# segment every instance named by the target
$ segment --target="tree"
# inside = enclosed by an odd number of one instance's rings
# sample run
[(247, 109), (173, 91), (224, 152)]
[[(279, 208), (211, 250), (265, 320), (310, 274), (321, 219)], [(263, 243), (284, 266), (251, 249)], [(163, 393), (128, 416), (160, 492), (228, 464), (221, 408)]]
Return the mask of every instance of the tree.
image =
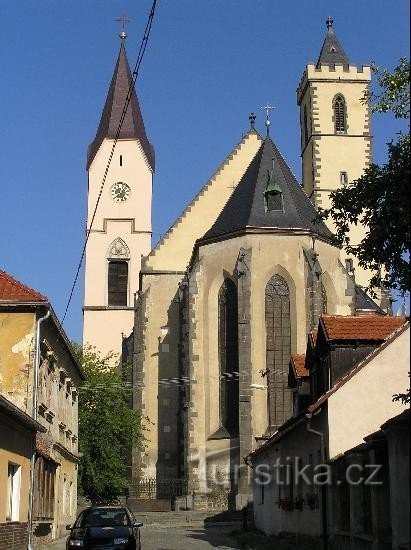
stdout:
[[(409, 178), (410, 140), (409, 134), (400, 133), (396, 142), (388, 142), (388, 162), (381, 166), (371, 163), (362, 176), (345, 187), (331, 193), (332, 208), (320, 211), (320, 217), (324, 218), (331, 217), (336, 227), (336, 242), (359, 260), (360, 266), (369, 269), (373, 273), (368, 289), (382, 286), (405, 292), (410, 290), (409, 252), (410, 232), (409, 224), (410, 206)], [(385, 69), (381, 70), (373, 64), (372, 68), (377, 77), (379, 92), (366, 91), (363, 102), (370, 102), (372, 112), (392, 112), (396, 118), (409, 119), (410, 113), (410, 65), (408, 59), (402, 58), (392, 73)], [(349, 230), (351, 224), (362, 224), (366, 229), (366, 235), (359, 244), (350, 243)]]
[(81, 454), (79, 469), (79, 477), (80, 489), (84, 496), (94, 502), (110, 502), (116, 499), (118, 495), (123, 494), (128, 485), (128, 471), (132, 447), (143, 448), (145, 440), (144, 435), (144, 419), (139, 411), (131, 409), (129, 405), (133, 389), (126, 387), (125, 383), (126, 375), (112, 366), (113, 355), (102, 356), (93, 348), (74, 345), (76, 352), (87, 377), (79, 392), (79, 450)]

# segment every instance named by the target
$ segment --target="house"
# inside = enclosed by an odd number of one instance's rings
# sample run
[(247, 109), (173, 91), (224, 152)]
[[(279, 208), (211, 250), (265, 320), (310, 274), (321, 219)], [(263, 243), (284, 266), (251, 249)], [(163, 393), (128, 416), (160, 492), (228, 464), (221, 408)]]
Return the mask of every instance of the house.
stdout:
[[(393, 400), (394, 394), (403, 393), (409, 386), (409, 323), (404, 317), (370, 316), (321, 316), (317, 332), (309, 334), (305, 364), (299, 356), (290, 360), (289, 382), (294, 392), (294, 403), (306, 404), (295, 408), (295, 416), (283, 425), (246, 458), (253, 471), (254, 516), (257, 527), (266, 533), (292, 533), (296, 538), (310, 536), (323, 541), (323, 547), (341, 550), (358, 548), (393, 549), (408, 548), (409, 541), (408, 444), (409, 413), (402, 402)], [(311, 390), (307, 394), (307, 380)]]
[(3, 472), (8, 472), (8, 477), (0, 478), (1, 486), (0, 491), (7, 496), (6, 505), (0, 505), (0, 549), (26, 548), (28, 544), (11, 546), (2, 545), (2, 532), (10, 532), (10, 522), (15, 524), (14, 529), (28, 534), (30, 545), (34, 546), (64, 534), (66, 524), (71, 523), (76, 516), (78, 456), (78, 387), (85, 377), (64, 331), (48, 299), (38, 292), (28, 287), (3, 271), (0, 271), (0, 385), (2, 434), (13, 432), (13, 438), (5, 437), (0, 439), (0, 457)]

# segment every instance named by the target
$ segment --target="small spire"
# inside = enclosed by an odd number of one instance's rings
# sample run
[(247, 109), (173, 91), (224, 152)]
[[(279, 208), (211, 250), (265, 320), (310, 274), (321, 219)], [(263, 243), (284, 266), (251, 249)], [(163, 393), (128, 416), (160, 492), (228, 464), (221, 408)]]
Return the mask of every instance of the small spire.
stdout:
[(266, 114), (266, 119), (265, 124), (266, 128), (266, 132), (267, 138), (269, 135), (269, 128), (271, 124), (270, 117), (270, 111), (275, 108), (268, 103), (270, 102), (266, 102), (266, 105), (260, 108), (263, 110), (265, 110)]
[(253, 130), (255, 125), (256, 116), (252, 111), (249, 116), (249, 119), (251, 130)]
[(327, 21), (326, 19), (326, 24), (328, 32), (333, 32), (333, 20), (331, 16), (328, 16)]
[(122, 42), (124, 42), (127, 37), (126, 28), (126, 24), (132, 20), (128, 19), (126, 15), (122, 15), (121, 18), (116, 19), (115, 21), (120, 22), (122, 25), (122, 29), (120, 33), (119, 32), (119, 36)]

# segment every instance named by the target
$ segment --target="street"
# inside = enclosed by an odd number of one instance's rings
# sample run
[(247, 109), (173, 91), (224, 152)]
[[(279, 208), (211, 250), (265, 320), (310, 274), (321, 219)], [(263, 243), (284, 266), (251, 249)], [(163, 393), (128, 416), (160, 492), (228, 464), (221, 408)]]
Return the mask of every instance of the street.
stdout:
[[(223, 550), (236, 549), (240, 548), (237, 542), (228, 534), (233, 531), (233, 526), (216, 526), (204, 528), (176, 528), (152, 526), (146, 526), (141, 529), (142, 546), (142, 550), (185, 550), (192, 549), (204, 550), (208, 548), (215, 548)], [(65, 539), (61, 539), (45, 546), (44, 550), (65, 550)]]

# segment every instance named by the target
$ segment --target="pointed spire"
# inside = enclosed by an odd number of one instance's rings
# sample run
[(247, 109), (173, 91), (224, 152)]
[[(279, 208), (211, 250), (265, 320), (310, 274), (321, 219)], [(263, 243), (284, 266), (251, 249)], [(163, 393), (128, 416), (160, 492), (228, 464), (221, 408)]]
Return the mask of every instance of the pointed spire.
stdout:
[(316, 65), (318, 69), (322, 65), (333, 65), (338, 64), (349, 65), (349, 60), (335, 34), (333, 27), (334, 20), (329, 16), (326, 21), (327, 33)]
[[(127, 57), (124, 43), (126, 38), (120, 34), (121, 44), (116, 64), (97, 132), (95, 138), (89, 147), (87, 163), (87, 169), (89, 168), (101, 144), (105, 138), (109, 138), (114, 139), (117, 132), (126, 100), (132, 81), (132, 76)], [(154, 171), (154, 150), (147, 137), (141, 112), (135, 89), (133, 86), (129, 105), (119, 135), (119, 139), (134, 139), (139, 140), (150, 166)]]

